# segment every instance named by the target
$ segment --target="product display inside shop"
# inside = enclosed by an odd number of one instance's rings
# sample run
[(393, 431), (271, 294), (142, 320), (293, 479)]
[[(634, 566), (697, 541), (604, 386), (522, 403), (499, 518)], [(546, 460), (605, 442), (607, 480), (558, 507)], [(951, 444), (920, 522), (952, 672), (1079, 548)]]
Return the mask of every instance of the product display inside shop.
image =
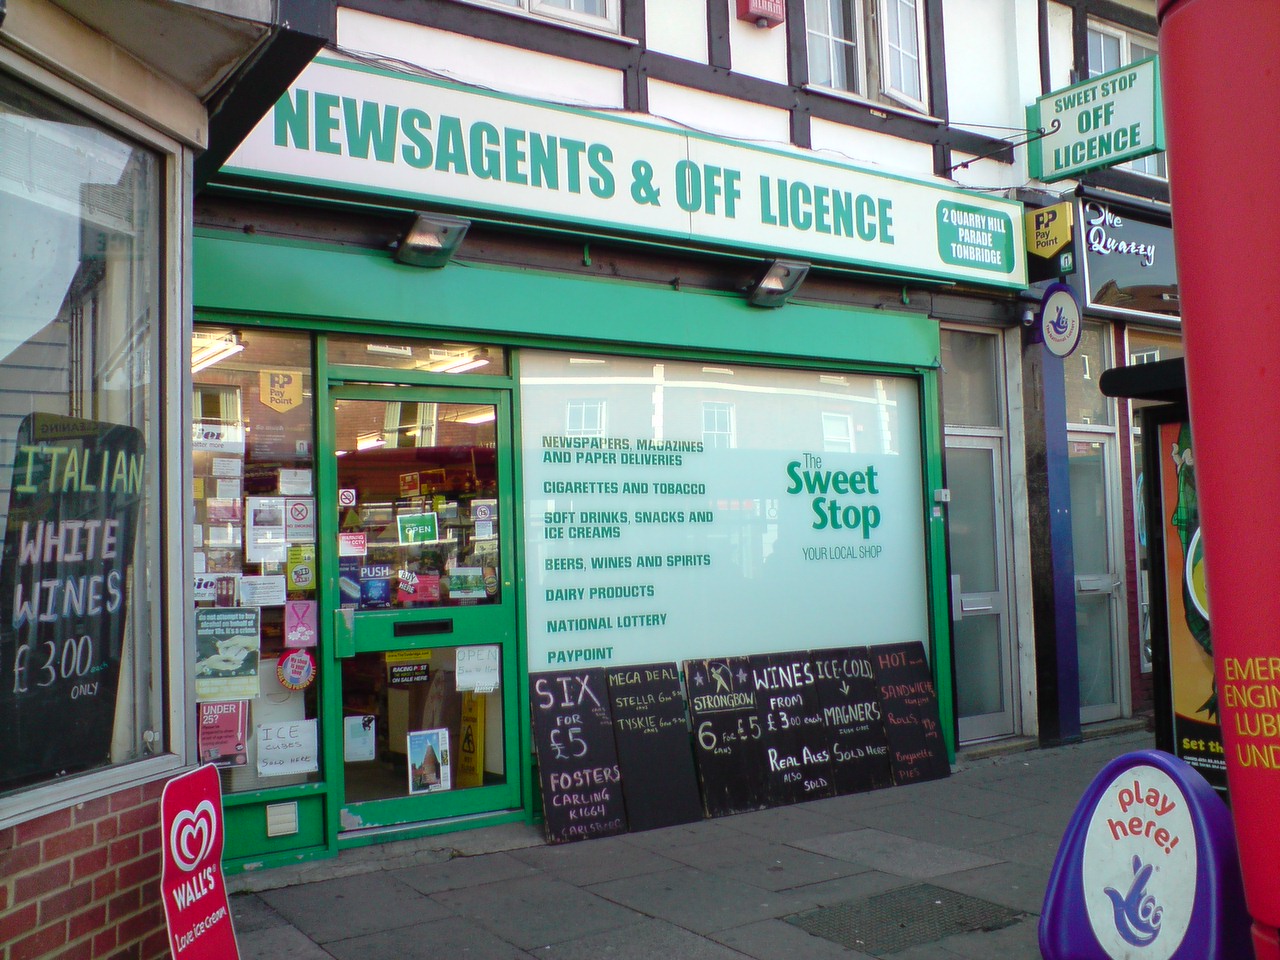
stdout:
[(192, 342), (195, 583), (195, 692), (198, 703), (197, 742), (200, 760), (223, 768), (223, 789), (234, 792), (305, 782), (319, 777), (319, 731), (316, 689), (318, 624), (314, 452), (314, 405), (310, 367), (311, 341), (303, 334), (197, 327)]

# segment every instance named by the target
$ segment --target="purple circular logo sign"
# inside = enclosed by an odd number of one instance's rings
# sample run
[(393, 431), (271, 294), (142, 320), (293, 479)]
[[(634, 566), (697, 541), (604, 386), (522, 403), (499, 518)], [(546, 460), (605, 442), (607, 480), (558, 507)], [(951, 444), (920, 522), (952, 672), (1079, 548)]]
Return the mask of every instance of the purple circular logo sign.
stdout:
[(1066, 284), (1056, 283), (1048, 287), (1042, 301), (1040, 315), (1041, 334), (1046, 347), (1056, 356), (1066, 357), (1076, 349), (1081, 335), (1081, 311), (1073, 291)]

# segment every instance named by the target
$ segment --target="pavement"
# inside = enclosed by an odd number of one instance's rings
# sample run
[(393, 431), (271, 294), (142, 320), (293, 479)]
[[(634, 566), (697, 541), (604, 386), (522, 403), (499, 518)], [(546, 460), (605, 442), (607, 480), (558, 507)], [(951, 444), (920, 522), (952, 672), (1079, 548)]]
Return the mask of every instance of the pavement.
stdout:
[(241, 957), (247, 960), (400, 960), (461, 957), (470, 960), (800, 960), (891, 958), (898, 960), (1038, 960), (1037, 926), (1048, 876), (1066, 825), (1085, 787), (1111, 758), (1153, 745), (1152, 735), (1139, 720), (1093, 732), (1082, 743), (1046, 749), (997, 747), (960, 752), (949, 778), (649, 831), (555, 846), (545, 844), (540, 825), (511, 824), (345, 851), (337, 858), (227, 878)]

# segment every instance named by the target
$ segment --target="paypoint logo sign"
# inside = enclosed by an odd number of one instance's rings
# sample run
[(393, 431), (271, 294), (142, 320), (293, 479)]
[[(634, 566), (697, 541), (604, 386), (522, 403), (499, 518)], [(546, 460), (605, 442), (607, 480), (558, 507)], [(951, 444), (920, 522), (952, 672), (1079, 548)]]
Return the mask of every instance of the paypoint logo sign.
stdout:
[(824, 469), (822, 457), (805, 452), (801, 459), (788, 462), (786, 473), (789, 480), (786, 494), (811, 497), (812, 525), (813, 530), (859, 531), (865, 541), (880, 525), (882, 517), (880, 507), (869, 500), (879, 495), (880, 478), (873, 464), (859, 470), (838, 470)]

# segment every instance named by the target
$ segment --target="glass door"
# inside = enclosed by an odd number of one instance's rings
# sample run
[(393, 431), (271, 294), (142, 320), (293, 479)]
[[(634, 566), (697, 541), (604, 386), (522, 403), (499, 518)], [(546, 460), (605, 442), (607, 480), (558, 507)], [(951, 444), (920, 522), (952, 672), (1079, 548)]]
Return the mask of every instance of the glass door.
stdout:
[(987, 438), (950, 437), (946, 449), (947, 482), (952, 494), (948, 512), (952, 577), (952, 620), (957, 712), (961, 742), (1011, 735), (1016, 730), (1009, 635), (1009, 604), (1004, 546), (1007, 541), (999, 441)]
[(510, 395), (498, 390), (344, 384), (330, 388), (329, 458), (337, 524), (330, 569), (338, 572), (334, 645), (340, 678), (342, 786), (341, 827), (343, 831), (456, 817), (515, 808), (520, 805), (517, 717), (516, 599), (514, 585)]
[(1113, 505), (1109, 492), (1115, 445), (1113, 436), (1072, 434), (1069, 439), (1069, 476), (1075, 585), (1081, 721), (1085, 723), (1115, 718), (1121, 715), (1120, 688), (1121, 672), (1117, 640), (1121, 633), (1118, 618), (1124, 580), (1118, 568), (1113, 529)]

